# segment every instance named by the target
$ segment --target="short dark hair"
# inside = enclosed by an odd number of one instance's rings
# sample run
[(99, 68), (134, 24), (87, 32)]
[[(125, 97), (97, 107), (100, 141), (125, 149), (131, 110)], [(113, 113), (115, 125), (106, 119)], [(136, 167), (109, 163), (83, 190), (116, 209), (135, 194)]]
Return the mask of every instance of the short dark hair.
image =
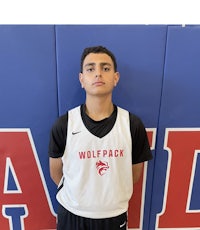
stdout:
[(104, 53), (108, 55), (112, 59), (114, 66), (114, 70), (116, 73), (117, 69), (117, 64), (116, 59), (113, 53), (105, 47), (101, 46), (95, 46), (91, 47), (88, 47), (84, 49), (81, 57), (81, 64), (80, 68), (82, 73), (83, 69), (83, 64), (84, 60), (88, 54), (93, 53)]

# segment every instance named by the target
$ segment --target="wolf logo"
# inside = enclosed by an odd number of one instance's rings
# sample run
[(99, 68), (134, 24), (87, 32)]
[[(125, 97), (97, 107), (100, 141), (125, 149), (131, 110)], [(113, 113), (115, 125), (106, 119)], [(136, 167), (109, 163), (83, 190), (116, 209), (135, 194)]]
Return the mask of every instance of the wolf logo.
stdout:
[(109, 169), (108, 162), (103, 161), (99, 160), (100, 161), (96, 162), (96, 167), (99, 174), (100, 176), (101, 174), (101, 176), (105, 174), (105, 172)]

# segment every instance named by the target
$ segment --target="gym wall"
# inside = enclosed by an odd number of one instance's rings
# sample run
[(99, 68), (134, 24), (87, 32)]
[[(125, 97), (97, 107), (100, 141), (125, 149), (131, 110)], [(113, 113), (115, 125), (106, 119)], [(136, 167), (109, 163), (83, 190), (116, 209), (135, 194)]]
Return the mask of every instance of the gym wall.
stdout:
[(85, 94), (79, 83), (78, 76), (80, 69), (80, 55), (86, 46), (101, 45), (108, 47), (116, 55), (120, 77), (120, 81), (113, 95), (114, 103), (138, 115), (144, 122), (154, 158), (149, 162), (144, 164), (143, 174), (139, 182), (134, 188), (134, 193), (130, 203), (129, 214), (129, 229), (147, 230), (162, 229), (200, 229), (200, 162), (199, 158), (200, 146), (200, 109), (199, 105), (200, 75), (199, 61), (200, 57), (200, 26), (195, 25), (182, 26), (178, 25), (34, 25), (0, 25), (0, 32), (0, 158), (0, 198), (1, 206), (0, 225), (3, 230), (28, 230), (55, 229), (57, 204), (55, 197), (57, 188), (50, 178), (48, 160), (48, 146), (50, 129), (57, 117), (63, 114), (69, 109), (84, 102)]

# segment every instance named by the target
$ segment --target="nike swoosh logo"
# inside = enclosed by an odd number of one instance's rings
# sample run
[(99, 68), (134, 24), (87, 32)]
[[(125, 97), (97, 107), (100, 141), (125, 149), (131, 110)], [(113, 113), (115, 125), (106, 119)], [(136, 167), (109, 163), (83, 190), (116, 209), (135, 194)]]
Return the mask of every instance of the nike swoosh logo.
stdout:
[(79, 132), (72, 132), (72, 135), (75, 135), (81, 132), (82, 131), (77, 131)]
[(120, 228), (124, 227), (126, 224), (126, 220), (124, 223), (120, 225)]

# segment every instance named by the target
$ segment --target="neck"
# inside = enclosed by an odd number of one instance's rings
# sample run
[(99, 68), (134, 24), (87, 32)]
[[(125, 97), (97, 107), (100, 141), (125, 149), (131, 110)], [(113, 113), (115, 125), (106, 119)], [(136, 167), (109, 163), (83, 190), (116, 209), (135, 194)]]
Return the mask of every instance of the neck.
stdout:
[(94, 98), (91, 100), (86, 99), (86, 112), (88, 116), (94, 120), (98, 121), (108, 117), (111, 115), (114, 109), (114, 107), (111, 99), (104, 99), (96, 98), (96, 101)]

